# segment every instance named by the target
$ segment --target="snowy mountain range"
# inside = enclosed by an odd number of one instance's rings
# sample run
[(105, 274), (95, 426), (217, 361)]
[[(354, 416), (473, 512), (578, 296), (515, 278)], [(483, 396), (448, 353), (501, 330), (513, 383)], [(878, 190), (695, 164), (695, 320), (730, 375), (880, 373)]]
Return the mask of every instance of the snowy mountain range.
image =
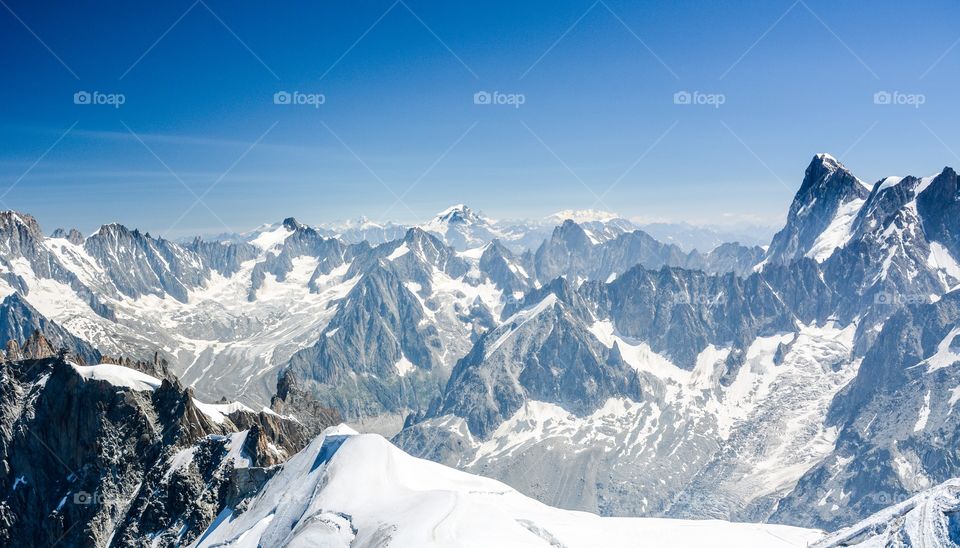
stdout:
[[(629, 221), (604, 212), (568, 211), (538, 222), (498, 222), (459, 204), (416, 227), (360, 221), (311, 227), (291, 218), (240, 235), (176, 243), (114, 223), (88, 236), (60, 228), (47, 236), (27, 213), (0, 212), (0, 332), (7, 340), (0, 401), (4, 536), (48, 543), (73, 523), (86, 523), (78, 546), (237, 542), (297, 543), (422, 539), (424, 523), (475, 511), (516, 539), (558, 545), (586, 545), (594, 532), (683, 536), (681, 522), (601, 520), (541, 505), (597, 514), (772, 523), (804, 527), (790, 543), (818, 541), (810, 529), (834, 531), (960, 475), (960, 422), (954, 410), (960, 376), (960, 189), (952, 168), (928, 177), (888, 177), (867, 185), (829, 154), (811, 159), (782, 228), (765, 247), (728, 241), (701, 251), (658, 239)], [(384, 461), (403, 463), (376, 484), (401, 499), (351, 500), (339, 489)], [(341, 417), (359, 430), (385, 434), (411, 458), (374, 436), (314, 436)], [(239, 433), (257, 434), (251, 477), (237, 478)], [(110, 491), (112, 503), (65, 510), (59, 499), (77, 492)], [(718, 524), (705, 534), (759, 539), (772, 529)], [(472, 538), (472, 524), (445, 520), (432, 534)], [(167, 473), (173, 463), (196, 462), (183, 483), (170, 488)], [(295, 485), (317, 487), (296, 500), (279, 494)], [(424, 512), (385, 515), (403, 499)], [(72, 415), (92, 405), (107, 410), (81, 422)], [(28, 435), (51, 427), (75, 436)], [(441, 495), (416, 495), (434, 482)], [(39, 532), (43, 518), (63, 526)], [(509, 498), (508, 519), (494, 509)], [(75, 471), (61, 477), (57, 459)], [(64, 403), (52, 395), (76, 394)]]

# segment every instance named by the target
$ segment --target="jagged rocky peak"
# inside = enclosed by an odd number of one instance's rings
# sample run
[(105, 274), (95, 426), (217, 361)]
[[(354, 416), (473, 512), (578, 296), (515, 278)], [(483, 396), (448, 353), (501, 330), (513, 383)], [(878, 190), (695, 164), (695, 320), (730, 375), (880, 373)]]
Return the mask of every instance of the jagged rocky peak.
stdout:
[[(68, 354), (69, 349), (65, 348), (55, 348), (53, 344), (38, 330), (34, 330), (22, 345), (15, 339), (8, 340), (5, 346), (6, 350), (4, 354), (5, 361), (15, 361), (27, 359), (32, 360), (45, 359)], [(83, 356), (70, 356), (73, 360), (83, 363)]]
[(848, 226), (870, 193), (870, 188), (856, 177), (841, 163), (829, 154), (822, 153), (814, 156), (807, 168), (801, 185), (792, 202), (784, 228), (775, 235), (768, 250), (766, 261), (774, 263), (788, 263), (812, 253), (827, 257), (836, 246), (829, 239), (842, 236), (844, 222)]
[(97, 239), (106, 239), (110, 241), (126, 241), (130, 240), (139, 241), (143, 241), (148, 240), (158, 242), (167, 242), (161, 237), (154, 238), (149, 232), (144, 232), (137, 228), (130, 229), (122, 223), (114, 222), (115, 223), (104, 224), (85, 241), (88, 243), (92, 240)]
[(294, 217), (286, 217), (282, 222), (282, 226), (291, 231), (295, 231), (306, 226), (297, 221)]
[(567, 219), (554, 229), (549, 242), (552, 244), (562, 243), (569, 247), (579, 248), (585, 246), (591, 246), (593, 242), (582, 226), (573, 220)]
[(41, 359), (55, 356), (57, 353), (51, 344), (39, 330), (35, 330), (26, 341), (22, 348), (22, 354), (25, 359)]
[(847, 167), (831, 155), (824, 153), (816, 154), (806, 169), (804, 179), (794, 200), (802, 197), (811, 198), (828, 198), (828, 195), (834, 195), (839, 198), (854, 196), (865, 198), (869, 191), (869, 187), (853, 175)]
[(429, 262), (433, 262), (438, 256), (446, 255), (447, 251), (444, 243), (431, 233), (419, 227), (413, 227), (408, 229), (404, 237), (401, 245), (405, 245), (411, 252)]
[(29, 234), (37, 238), (42, 238), (42, 232), (38, 221), (31, 215), (10, 210), (0, 211), (0, 231), (5, 232), (20, 229), (26, 230)]
[[(604, 347), (591, 333), (586, 325), (555, 292), (549, 291), (538, 301), (517, 311), (502, 322), (500, 326), (485, 334), (471, 352), (457, 363), (438, 403), (427, 415), (435, 417), (450, 413), (464, 418), (471, 433), (485, 439), (504, 421), (510, 417), (528, 401), (544, 402), (557, 405), (578, 416), (585, 416), (597, 410), (611, 397), (623, 397), (639, 402), (642, 396), (639, 375), (625, 362), (617, 349)], [(563, 293), (563, 282), (558, 282), (553, 290)]]
[(923, 226), (928, 239), (939, 242), (947, 247), (954, 258), (960, 257), (960, 227), (957, 221), (960, 217), (960, 182), (956, 171), (950, 167), (946, 167), (930, 181), (929, 185), (919, 195), (917, 201), (918, 212), (923, 220)]
[(111, 237), (111, 236), (115, 237), (132, 233), (126, 226), (120, 223), (115, 222), (101, 225), (90, 237)]
[(87, 247), (95, 249), (100, 243), (119, 244), (130, 242), (141, 242), (147, 239), (151, 239), (150, 235), (142, 233), (138, 228), (131, 229), (120, 223), (116, 222), (102, 225), (85, 241)]
[(51, 238), (60, 239), (65, 239), (75, 245), (82, 245), (84, 238), (82, 234), (79, 230), (72, 228), (68, 231), (62, 228), (56, 228), (51, 234)]
[(39, 224), (33, 216), (9, 210), (0, 212), (0, 250), (6, 259), (11, 259), (17, 257), (23, 257), (32, 260), (43, 254), (42, 243), (44, 237)]
[(23, 354), (19, 343), (15, 339), (11, 339), (6, 342), (4, 353), (4, 359), (7, 361), (18, 361), (23, 359)]

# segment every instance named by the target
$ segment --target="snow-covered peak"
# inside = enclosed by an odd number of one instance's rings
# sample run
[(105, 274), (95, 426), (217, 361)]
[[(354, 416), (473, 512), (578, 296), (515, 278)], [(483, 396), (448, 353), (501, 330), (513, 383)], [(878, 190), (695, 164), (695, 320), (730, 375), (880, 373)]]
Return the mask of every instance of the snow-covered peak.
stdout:
[(888, 176), (881, 180), (877, 190), (879, 192), (897, 185), (903, 181), (904, 177), (900, 176)]
[[(291, 227), (286, 221), (278, 225), (270, 225), (256, 231), (250, 235), (248, 241), (253, 245), (264, 251), (274, 251), (280, 248), (285, 240), (297, 230)], [(296, 223), (293, 218), (288, 219)]]
[(577, 223), (594, 222), (607, 222), (621, 217), (616, 213), (601, 210), (587, 209), (575, 210), (573, 209), (566, 209), (547, 216), (547, 219), (552, 222), (561, 223), (566, 220), (572, 220)]
[(474, 248), (488, 243), (494, 239), (505, 237), (504, 233), (496, 226), (496, 222), (462, 204), (457, 204), (446, 209), (437, 214), (433, 219), (418, 228), (433, 234), (442, 239), (445, 244), (453, 247), (460, 251)]
[(438, 227), (455, 223), (470, 224), (493, 224), (492, 221), (463, 204), (456, 204), (440, 212), (429, 222), (423, 227)]
[(828, 153), (823, 152), (815, 154), (815, 158), (825, 165), (835, 168), (839, 167), (843, 167), (843, 164), (838, 161), (835, 157)]
[(437, 214), (437, 217), (441, 218), (449, 216), (456, 213), (469, 213), (471, 210), (463, 203), (453, 205), (442, 211)]

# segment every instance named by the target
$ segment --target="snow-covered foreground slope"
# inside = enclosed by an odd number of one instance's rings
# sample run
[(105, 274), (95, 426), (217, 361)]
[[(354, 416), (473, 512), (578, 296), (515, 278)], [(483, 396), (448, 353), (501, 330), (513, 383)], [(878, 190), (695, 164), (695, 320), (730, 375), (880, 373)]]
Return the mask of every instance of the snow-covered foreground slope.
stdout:
[(820, 531), (777, 525), (742, 524), (711, 520), (678, 520), (647, 518), (602, 518), (593, 514), (556, 509), (524, 496), (500, 482), (451, 469), (436, 463), (411, 457), (376, 435), (360, 435), (342, 426), (329, 429), (286, 463), (239, 516), (226, 509), (194, 547), (231, 546), (239, 547), (363, 546), (423, 547), (428, 546), (557, 546), (572, 547), (619, 546), (716, 546), (757, 547), (806, 546), (821, 538)]
[(895, 546), (909, 546), (928, 547), (955, 546), (960, 544), (960, 479), (952, 479), (900, 503), (885, 509), (856, 524), (828, 536), (816, 544), (816, 548), (828, 548), (844, 546), (856, 546), (864, 548)]

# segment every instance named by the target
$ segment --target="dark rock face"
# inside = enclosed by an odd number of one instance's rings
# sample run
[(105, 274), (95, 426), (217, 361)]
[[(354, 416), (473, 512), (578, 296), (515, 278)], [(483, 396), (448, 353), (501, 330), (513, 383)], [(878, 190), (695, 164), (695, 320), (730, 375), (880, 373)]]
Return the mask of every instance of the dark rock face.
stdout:
[(284, 372), (278, 380), (277, 393), (271, 400), (271, 410), (280, 415), (290, 415), (301, 418), (300, 423), (305, 430), (303, 434), (307, 441), (317, 436), (328, 426), (338, 424), (342, 418), (336, 411), (321, 404), (302, 388), (301, 384), (291, 372)]
[(186, 248), (201, 257), (210, 267), (226, 277), (231, 276), (239, 271), (241, 263), (254, 259), (257, 255), (257, 249), (249, 243), (208, 242), (196, 237)]
[(714, 273), (724, 273), (731, 272), (743, 276), (748, 276), (752, 271), (753, 267), (761, 261), (766, 253), (762, 247), (756, 246), (746, 246), (736, 243), (722, 243), (705, 255), (703, 270)]
[(666, 267), (656, 272), (636, 267), (599, 290), (597, 297), (618, 329), (625, 335), (648, 342), (654, 350), (672, 358), (678, 366), (692, 369), (698, 354), (708, 345), (743, 347), (757, 336), (793, 330), (795, 317), (800, 316), (780, 294), (790, 285), (778, 291), (761, 273), (745, 279), (732, 275), (710, 276), (700, 272)]
[[(166, 378), (151, 390), (134, 389), (79, 375), (86, 366), (71, 364), (61, 356), (9, 361), (0, 366), (0, 460), (0, 544), (11, 546), (144, 546), (180, 546), (196, 540), (222, 509), (255, 491), (271, 476), (272, 467), (304, 447), (312, 433), (340, 420), (334, 411), (318, 411), (302, 422), (273, 413), (236, 410), (223, 419), (213, 419), (198, 408), (189, 389), (183, 388), (175, 378)], [(50, 348), (39, 341), (39, 334), (24, 349)], [(136, 363), (137, 370), (162, 366)]]
[(592, 246), (592, 242), (582, 227), (571, 220), (567, 220), (554, 230), (550, 239), (543, 243), (534, 256), (534, 263), (537, 274), (540, 279), (552, 279), (564, 274), (573, 275), (591, 270), (596, 266), (589, 256)]
[[(304, 386), (321, 399), (351, 417), (369, 416), (417, 405), (416, 390), (429, 389), (428, 372), (440, 366), (435, 351), (441, 344), (429, 327), (421, 327), (424, 312), (415, 295), (406, 287), (390, 265), (384, 265), (365, 274), (347, 296), (316, 345), (298, 352), (290, 360), (288, 370), (304, 382)], [(397, 363), (404, 359), (415, 365), (417, 370), (409, 379), (398, 375)]]
[(468, 355), (457, 364), (437, 409), (431, 411), (433, 415), (453, 414), (465, 418), (471, 432), (482, 438), (486, 436), (504, 420), (510, 417), (527, 400), (555, 403), (578, 415), (584, 415), (596, 410), (610, 397), (623, 396), (638, 401), (642, 398), (639, 378), (636, 372), (623, 361), (615, 346), (612, 351), (599, 343), (589, 332), (588, 327), (551, 293), (533, 308), (525, 310), (506, 320), (502, 326), (485, 335)]
[(51, 235), (52, 238), (61, 238), (65, 239), (72, 244), (78, 246), (83, 244), (84, 238), (82, 234), (76, 228), (72, 228), (68, 231), (62, 228), (57, 228)]
[(960, 225), (960, 217), (945, 214), (956, 208), (956, 198), (947, 198), (942, 194), (954, 192), (955, 174), (949, 168), (932, 180), (906, 176), (893, 185), (885, 180), (876, 184), (853, 222), (850, 241), (823, 263), (824, 278), (842, 289), (844, 300), (841, 313), (844, 318), (852, 319), (862, 312), (865, 316), (863, 323), (872, 327), (879, 324), (905, 305), (929, 302), (932, 296), (941, 295), (960, 282), (951, 271), (949, 264), (939, 265), (942, 260), (934, 251), (938, 246), (948, 251), (956, 245), (954, 236)]
[[(433, 235), (419, 228), (412, 228), (399, 240), (376, 246), (349, 246), (345, 254), (350, 260), (345, 278), (358, 280), (345, 298), (337, 303), (336, 311), (316, 344), (294, 354), (285, 369), (301, 381), (302, 387), (326, 405), (337, 409), (346, 417), (353, 419), (421, 410), (435, 397), (450, 374), (450, 362), (443, 362), (450, 344), (468, 348), (472, 340), (494, 325), (495, 321), (488, 307), (479, 298), (453, 306), (445, 326), (436, 319), (446, 305), (437, 295), (436, 283), (451, 279), (470, 287), (496, 280), (480, 266), (472, 265)], [(487, 254), (485, 265), (502, 274), (512, 272), (509, 252), (501, 248), (502, 255)], [(500, 284), (518, 284), (518, 279), (500, 278)], [(443, 339), (440, 329), (448, 329)], [(458, 291), (455, 299), (464, 296)]]
[(923, 226), (929, 240), (942, 243), (954, 257), (960, 256), (960, 233), (958, 233), (957, 219), (960, 218), (960, 188), (956, 171), (946, 166), (942, 172), (931, 181), (928, 187), (917, 197), (917, 206), (918, 212), (923, 221)]
[(528, 273), (523, 269), (519, 260), (498, 240), (494, 240), (484, 251), (479, 260), (479, 267), (482, 272), (486, 273), (497, 287), (509, 295), (516, 293), (522, 293), (531, 288), (531, 280)]

